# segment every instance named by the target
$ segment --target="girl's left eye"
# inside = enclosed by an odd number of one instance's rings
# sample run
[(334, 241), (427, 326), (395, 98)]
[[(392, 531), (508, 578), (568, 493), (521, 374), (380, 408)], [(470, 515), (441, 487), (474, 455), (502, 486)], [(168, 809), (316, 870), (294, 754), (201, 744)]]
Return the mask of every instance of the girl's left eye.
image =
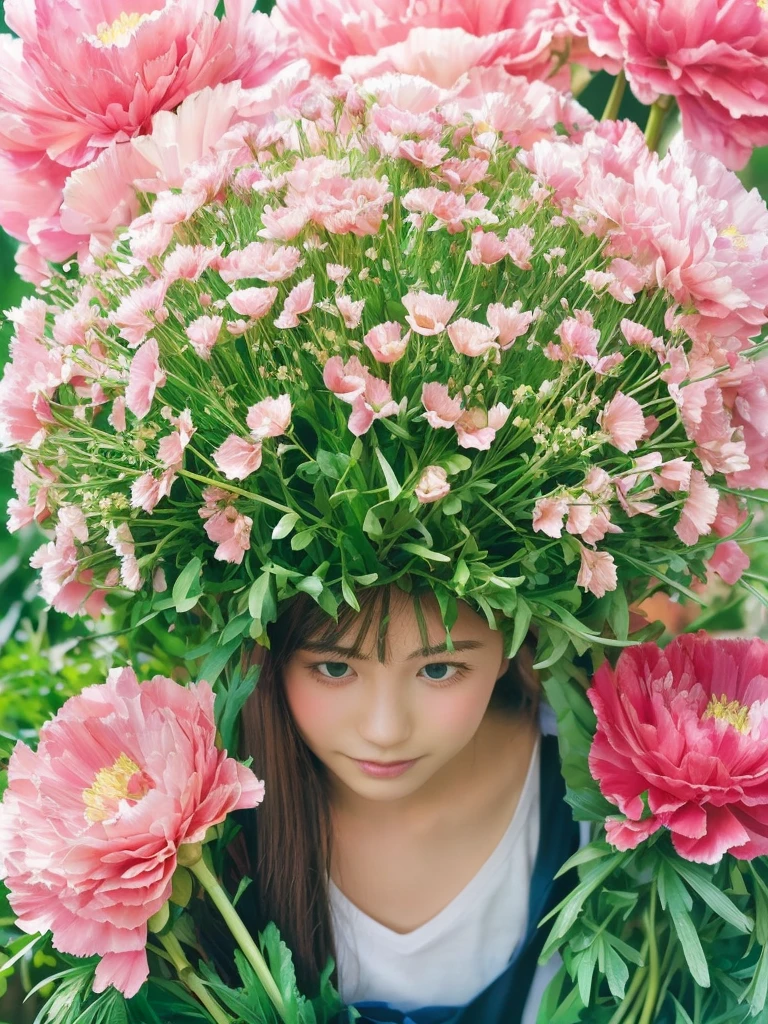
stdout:
[(466, 671), (466, 666), (447, 663), (432, 663), (425, 666), (422, 671), (426, 674), (424, 676), (432, 682), (441, 683), (455, 682), (464, 675)]

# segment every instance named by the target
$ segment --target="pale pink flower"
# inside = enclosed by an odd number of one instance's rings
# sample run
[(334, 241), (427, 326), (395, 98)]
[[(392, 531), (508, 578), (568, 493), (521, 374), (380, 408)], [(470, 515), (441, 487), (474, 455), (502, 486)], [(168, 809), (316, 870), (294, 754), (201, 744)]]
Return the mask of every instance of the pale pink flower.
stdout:
[(562, 536), (563, 522), (569, 508), (567, 501), (563, 498), (544, 497), (537, 500), (534, 509), (532, 523), (534, 531), (543, 533), (556, 539)]
[[(26, 462), (26, 456), (16, 461), (13, 468), (13, 485), (16, 497), (9, 500), (7, 509), (9, 518), (7, 524), (8, 532), (14, 532), (32, 522), (42, 523), (50, 514), (47, 502), (49, 483), (56, 479), (56, 474), (42, 463), (37, 463), (33, 470)], [(32, 498), (32, 490), (33, 486), (35, 490), (34, 502)]]
[(399, 411), (398, 403), (392, 399), (389, 383), (368, 373), (366, 378), (364, 391), (356, 397), (352, 403), (352, 409), (348, 422), (349, 430), (356, 436), (360, 436), (366, 433), (375, 420), (390, 416), (397, 415)]
[(508, 249), (505, 243), (493, 232), (486, 232), (481, 229), (476, 229), (472, 234), (471, 247), (468, 256), (470, 262), (474, 265), (480, 265), (489, 266), (501, 261), (508, 255)]
[(672, 493), (689, 490), (693, 465), (681, 456), (660, 465), (658, 474), (661, 486), (667, 491)]
[(376, 326), (366, 333), (363, 340), (378, 362), (387, 363), (393, 363), (400, 359), (405, 353), (411, 334), (410, 330), (402, 335), (402, 325), (396, 322), (389, 321)]
[(326, 267), (326, 271), (329, 279), (338, 285), (342, 285), (351, 272), (350, 268), (337, 264), (329, 263)]
[(467, 187), (477, 184), (484, 180), (488, 172), (489, 161), (476, 158), (470, 158), (462, 160), (457, 158), (452, 158), (443, 162), (438, 173), (448, 182), (452, 190), (460, 191)]
[(486, 318), (490, 326), (496, 331), (499, 343), (502, 350), (509, 348), (517, 338), (525, 334), (535, 317), (535, 313), (528, 311), (522, 312), (522, 300), (516, 300), (511, 307), (506, 307), (500, 303), (493, 303), (488, 306)]
[(460, 395), (452, 399), (446, 386), (437, 382), (432, 382), (422, 385), (422, 403), (426, 411), (425, 418), (433, 428), (448, 428), (455, 425), (462, 413), (462, 403)]
[(688, 496), (684, 504), (680, 519), (675, 528), (675, 532), (685, 545), (695, 545), (700, 537), (709, 533), (717, 515), (719, 495), (717, 490), (709, 484), (701, 471), (692, 469)]
[(300, 234), (309, 221), (309, 212), (306, 206), (296, 206), (292, 208), (280, 207), (276, 208), (266, 205), (262, 212), (262, 220), (263, 226), (258, 233), (262, 238), (287, 241)]
[(120, 335), (132, 348), (140, 345), (157, 322), (162, 322), (168, 315), (163, 305), (167, 288), (166, 282), (162, 278), (139, 286), (122, 299), (110, 317), (111, 321), (120, 328)]
[(129, 372), (129, 380), (125, 395), (126, 406), (139, 420), (145, 417), (150, 410), (156, 389), (165, 385), (167, 378), (159, 363), (159, 347), (156, 339), (151, 338), (142, 345), (133, 356)]
[(30, 559), (30, 566), (40, 569), (40, 588), (43, 597), (54, 610), (74, 615), (82, 611), (95, 618), (102, 614), (105, 604), (105, 592), (94, 588), (92, 582), (93, 570), (81, 570), (79, 563), (74, 534), (62, 523), (56, 527), (53, 541), (43, 545), (34, 552)]
[(189, 94), (222, 81), (239, 81), (248, 88), (259, 84), (293, 58), (290, 39), (279, 36), (267, 16), (248, 13), (231, 0), (225, 6), (227, 15), (222, 22), (214, 16), (215, 0), (199, 0), (184, 7), (170, 1), (141, 13), (121, 14), (111, 23), (102, 20), (107, 9), (89, 0), (64, 10), (56, 0), (23, 0), (6, 13), (8, 26), (22, 38), (3, 37), (0, 47), (0, 108), (3, 112), (0, 143), (5, 149), (47, 151), (50, 157), (72, 168), (91, 162), (112, 140), (124, 140), (148, 130), (154, 112), (175, 107)]
[(442, 467), (435, 465), (424, 468), (414, 492), (420, 503), (424, 504), (434, 502), (444, 497), (450, 492), (451, 486), (447, 479), (447, 471)]
[(353, 356), (345, 363), (340, 356), (334, 356), (327, 360), (323, 370), (323, 380), (327, 388), (341, 400), (351, 404), (364, 393), (367, 380), (370, 374), (367, 368), (363, 366), (357, 356)]
[(151, 208), (151, 216), (156, 223), (167, 225), (176, 225), (187, 221), (206, 203), (206, 196), (201, 193), (178, 193), (167, 190), (158, 195)]
[(560, 344), (550, 343), (545, 349), (545, 353), (552, 360), (569, 361), (573, 359), (581, 359), (591, 366), (595, 367), (599, 359), (597, 346), (600, 340), (600, 331), (594, 327), (592, 314), (586, 310), (575, 310), (575, 316), (566, 318), (555, 330), (555, 334), (560, 338)]
[(185, 332), (197, 355), (206, 360), (210, 358), (210, 354), (219, 337), (223, 324), (223, 318), (218, 315), (202, 315), (188, 325)]
[(250, 407), (247, 414), (246, 422), (255, 441), (261, 441), (265, 438), (280, 436), (286, 433), (291, 423), (292, 403), (288, 394), (284, 394), (274, 398), (268, 397)]
[(616, 590), (618, 585), (617, 570), (613, 557), (610, 553), (597, 551), (581, 545), (581, 565), (576, 584), (599, 598), (604, 597), (607, 592)]
[(512, 411), (502, 403), (497, 403), (488, 410), (479, 407), (475, 407), (464, 411), (455, 423), (455, 427), (458, 438), (458, 443), (461, 447), (482, 450), (488, 450), (496, 435), (497, 431), (503, 427)]
[(0, 386), (0, 441), (6, 445), (25, 444), (32, 448), (39, 447), (44, 438), (47, 426), (53, 423), (53, 417), (48, 400), (60, 383), (65, 380), (64, 362), (61, 350), (51, 349), (30, 338), (18, 335), (11, 340), (11, 361), (6, 364)]
[(627, 453), (635, 449), (640, 439), (644, 436), (646, 427), (641, 405), (633, 398), (619, 391), (609, 402), (598, 416), (598, 423), (608, 435), (612, 444), (622, 452)]
[(227, 301), (234, 311), (253, 320), (257, 320), (268, 314), (272, 308), (278, 296), (278, 288), (274, 286), (264, 288), (252, 287), (231, 292), (227, 297)]
[(633, 345), (651, 347), (655, 341), (661, 341), (661, 339), (656, 339), (651, 330), (643, 325), (625, 318), (620, 321), (620, 328), (623, 335), (628, 344)]
[(417, 166), (429, 169), (438, 167), (449, 151), (446, 147), (441, 146), (433, 140), (406, 140), (401, 142), (398, 148), (398, 154)]
[(717, 545), (713, 554), (707, 563), (708, 568), (719, 575), (728, 585), (735, 585), (744, 573), (750, 566), (750, 559), (736, 541), (728, 540)]
[(717, 514), (716, 518), (712, 525), (712, 530), (718, 537), (727, 538), (737, 530), (745, 521), (748, 515), (746, 504), (743, 499), (731, 494), (721, 493), (719, 498)]
[(365, 305), (365, 299), (354, 301), (349, 296), (343, 295), (337, 295), (335, 301), (338, 309), (347, 328), (352, 330), (358, 327), (361, 321), (363, 309)]
[(754, 147), (768, 143), (768, 44), (765, 39), (768, 20), (761, 3), (750, 0), (703, 0), (697, 5), (695, 22), (672, 0), (609, 0), (596, 6), (592, 0), (574, 0), (573, 6), (588, 36), (590, 49), (614, 69), (623, 66), (633, 92), (644, 104), (651, 104), (663, 94), (676, 96), (680, 108), (683, 132), (698, 148), (718, 155), (730, 168), (743, 168)]
[(174, 468), (168, 468), (157, 477), (149, 471), (138, 477), (131, 486), (131, 507), (136, 508), (141, 508), (150, 514), (163, 497), (167, 497), (170, 493), (172, 485), (176, 478), (176, 474)]
[(199, 245), (179, 245), (165, 258), (163, 266), (163, 275), (168, 285), (179, 279), (197, 281), (205, 270), (209, 268), (219, 258), (222, 246), (205, 246)]
[(217, 266), (223, 280), (229, 284), (245, 278), (256, 278), (270, 283), (284, 280), (292, 275), (302, 263), (300, 250), (293, 246), (284, 246), (269, 242), (252, 242), (241, 250), (233, 250), (219, 260)]
[(275, 326), (282, 329), (298, 327), (299, 323), (299, 316), (309, 311), (312, 307), (314, 300), (314, 276), (310, 276), (293, 288), (286, 298), (282, 312), (275, 322)]
[[(381, 226), (386, 208), (393, 198), (393, 193), (389, 190), (386, 178), (351, 178), (337, 176), (321, 180), (312, 192), (298, 197), (299, 209), (306, 209), (312, 221), (333, 234), (353, 234), (360, 237), (377, 234)], [(285, 202), (291, 203), (290, 192)]]
[(449, 337), (454, 349), (457, 353), (472, 357), (482, 356), (492, 349), (497, 349), (501, 348), (496, 340), (498, 333), (495, 328), (478, 323), (465, 318), (460, 318), (447, 327)]
[(232, 503), (234, 496), (220, 488), (208, 487), (203, 492), (204, 506), (197, 511), (200, 517), (206, 520), (204, 527), (206, 533), (210, 540), (218, 545), (214, 553), (214, 558), (234, 564), (241, 564), (245, 553), (250, 547), (250, 536), (252, 525), (252, 519), (239, 512)]
[(227, 438), (213, 453), (212, 458), (221, 472), (225, 475), (228, 480), (242, 480), (260, 468), (262, 461), (262, 446), (260, 442), (255, 443), (231, 433)]
[(445, 330), (458, 305), (458, 300), (449, 300), (445, 293), (438, 295), (420, 291), (413, 293), (409, 293), (402, 298), (403, 304), (408, 312), (406, 319), (413, 331), (423, 336), (434, 336)]
[(190, 409), (186, 409), (176, 417), (172, 417), (171, 422), (177, 429), (159, 440), (158, 447), (158, 460), (163, 463), (166, 469), (177, 469), (182, 465), (184, 452), (196, 430), (193, 424)]
[(112, 984), (129, 998), (136, 994), (150, 972), (146, 954), (147, 920), (169, 900), (179, 847), (202, 841), (210, 827), (223, 821), (231, 811), (258, 806), (264, 796), (264, 784), (247, 768), (217, 749), (213, 691), (206, 681), (183, 686), (161, 675), (140, 684), (131, 668), (111, 669), (105, 684), (89, 686), (81, 694), (69, 699), (53, 720), (43, 725), (36, 751), (18, 742), (9, 763), (8, 785), (0, 811), (0, 872), (5, 879), (19, 928), (30, 933), (51, 931), (56, 949), (80, 957), (100, 955), (93, 988), (98, 993)]
[(532, 254), (532, 242), (535, 232), (528, 226), (520, 228), (510, 228), (506, 236), (504, 242), (507, 253), (513, 262), (519, 269), (528, 270), (532, 268), (530, 261)]

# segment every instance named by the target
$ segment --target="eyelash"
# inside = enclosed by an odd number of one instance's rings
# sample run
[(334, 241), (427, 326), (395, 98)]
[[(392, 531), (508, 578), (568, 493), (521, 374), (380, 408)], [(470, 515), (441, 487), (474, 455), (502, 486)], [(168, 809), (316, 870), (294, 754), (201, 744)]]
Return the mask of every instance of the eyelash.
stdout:
[[(444, 681), (427, 679), (427, 681), (437, 688), (446, 688), (452, 685), (465, 676), (470, 669), (470, 666), (464, 663), (444, 662), (429, 663), (429, 664), (450, 666), (458, 670), (450, 679)], [(349, 677), (335, 678), (324, 675), (318, 671), (321, 665), (328, 664), (328, 662), (318, 662), (308, 666), (313, 673), (322, 683), (331, 687), (338, 686), (348, 681)]]

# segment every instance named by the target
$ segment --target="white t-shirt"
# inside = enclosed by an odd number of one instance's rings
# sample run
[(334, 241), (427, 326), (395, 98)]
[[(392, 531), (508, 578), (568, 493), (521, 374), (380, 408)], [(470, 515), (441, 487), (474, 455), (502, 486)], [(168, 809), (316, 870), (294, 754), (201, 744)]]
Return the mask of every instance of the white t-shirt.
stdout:
[[(536, 741), (523, 788), (511, 821), (497, 847), (467, 886), (436, 916), (415, 930), (401, 935), (370, 918), (347, 899), (333, 881), (329, 879), (329, 897), (336, 947), (340, 994), (347, 1004), (363, 1001), (382, 1001), (404, 1012), (429, 1005), (464, 1006), (502, 973), (526, 931), (531, 877), (538, 848), (540, 824), (540, 735)], [(531, 993), (537, 1007), (544, 986), (554, 972), (548, 971), (546, 977), (537, 978), (538, 997)]]

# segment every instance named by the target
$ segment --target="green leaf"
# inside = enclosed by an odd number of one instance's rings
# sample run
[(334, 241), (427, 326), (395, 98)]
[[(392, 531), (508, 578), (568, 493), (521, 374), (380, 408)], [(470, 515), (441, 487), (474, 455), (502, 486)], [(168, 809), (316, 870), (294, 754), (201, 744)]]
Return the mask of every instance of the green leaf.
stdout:
[(335, 480), (339, 480), (351, 461), (350, 456), (345, 453), (334, 453), (319, 449), (316, 454), (315, 459), (323, 475)]
[(364, 519), (362, 529), (366, 534), (375, 539), (382, 537), (383, 533), (382, 525), (379, 519), (372, 509), (368, 509)]
[(610, 593), (611, 601), (607, 616), (610, 625), (617, 639), (624, 640), (628, 639), (630, 615), (626, 592), (623, 587), (619, 587), (614, 591)]
[(598, 942), (596, 938), (590, 945), (579, 957), (579, 963), (577, 973), (577, 980), (580, 998), (585, 1005), (589, 1005), (594, 971), (597, 962), (598, 952)]
[(765, 1008), (768, 997), (768, 946), (763, 946), (756, 970), (746, 994), (750, 1001), (750, 1009), (753, 1017)]
[(249, 876), (245, 876), (240, 879), (237, 890), (232, 902), (233, 907), (235, 907), (246, 890), (253, 880)]
[(354, 590), (351, 585), (348, 578), (344, 576), (341, 581), (342, 595), (345, 602), (356, 611), (360, 612), (360, 605), (356, 597)]
[(748, 934), (754, 929), (754, 920), (743, 912), (719, 889), (711, 882), (704, 871), (694, 863), (681, 859), (669, 860), (673, 868), (684, 880), (708, 905), (717, 915), (743, 933)]
[(308, 594), (317, 600), (323, 590), (324, 585), (322, 580), (315, 576), (308, 576), (296, 582), (295, 585), (296, 589)]
[(506, 652), (506, 656), (510, 658), (514, 657), (520, 649), (527, 635), (532, 616), (532, 610), (523, 597), (518, 594), (517, 603), (517, 607), (514, 620), (514, 627), (510, 644)]
[(314, 530), (310, 529), (308, 529), (295, 533), (291, 538), (290, 545), (293, 551), (298, 551), (305, 550), (312, 542), (314, 538)]
[(446, 458), (440, 460), (440, 463), (446, 470), (449, 475), (454, 475), (469, 470), (472, 466), (472, 461), (466, 456), (457, 453), (451, 455)]
[(389, 499), (394, 500), (398, 497), (402, 490), (402, 485), (398, 480), (394, 471), (384, 456), (380, 449), (376, 448), (376, 454), (384, 475), (387, 485)]
[(608, 942), (604, 942), (603, 946), (605, 961), (605, 973), (611, 993), (618, 1000), (623, 1000), (625, 993), (626, 986), (629, 976), (629, 970), (625, 962)]
[(676, 1016), (674, 1024), (695, 1024), (683, 1006), (677, 1000), (674, 995), (670, 995), (676, 1011)]
[(435, 551), (420, 544), (408, 542), (400, 545), (401, 549), (409, 553), (420, 557), (428, 561), (432, 561), (446, 563), (450, 563), (451, 557), (441, 552)]
[(658, 877), (659, 895), (663, 908), (668, 910), (668, 915), (677, 933), (688, 966), (695, 981), (703, 987), (709, 987), (710, 977), (707, 962), (700, 939), (689, 913), (692, 906), (692, 898), (668, 861), (664, 860), (660, 865)]
[(573, 868), (607, 856), (613, 852), (613, 848), (608, 844), (601, 841), (595, 841), (581, 848), (564, 863), (554, 877), (556, 879), (567, 873)]
[(273, 540), (283, 539), (291, 533), (299, 519), (299, 514), (294, 511), (284, 514), (273, 529), (271, 535)]
[(352, 578), (362, 586), (370, 586), (378, 580), (380, 574), (376, 573), (368, 573), (370, 574), (358, 575), (353, 575)]
[(448, 494), (440, 503), (440, 509), (445, 516), (452, 516), (458, 514), (462, 508), (462, 500), (457, 494)]
[(249, 591), (248, 608), (251, 617), (265, 625), (275, 620), (277, 616), (277, 608), (276, 589), (273, 577), (269, 572), (263, 571), (261, 575), (255, 580)]
[(242, 636), (246, 632), (252, 620), (249, 612), (244, 612), (229, 621), (221, 632), (219, 643), (224, 645), (234, 638)]
[(174, 606), (177, 612), (189, 611), (196, 604), (200, 593), (199, 578), (202, 567), (202, 563), (200, 557), (193, 557), (180, 573), (173, 586), (172, 595)]
[(570, 643), (570, 637), (566, 632), (559, 631), (551, 653), (548, 657), (534, 664), (533, 669), (537, 671), (553, 666), (563, 657)]
[(242, 642), (240, 636), (236, 636), (226, 644), (217, 647), (205, 658), (198, 672), (198, 678), (212, 684), (216, 681), (234, 653), (238, 650)]
[(243, 675), (239, 662), (238, 663), (227, 686), (218, 688), (216, 695), (214, 708), (217, 727), (220, 734), (223, 748), (231, 752), (237, 749), (237, 733), (240, 714), (247, 700), (255, 688), (260, 674), (261, 665), (251, 665)]

